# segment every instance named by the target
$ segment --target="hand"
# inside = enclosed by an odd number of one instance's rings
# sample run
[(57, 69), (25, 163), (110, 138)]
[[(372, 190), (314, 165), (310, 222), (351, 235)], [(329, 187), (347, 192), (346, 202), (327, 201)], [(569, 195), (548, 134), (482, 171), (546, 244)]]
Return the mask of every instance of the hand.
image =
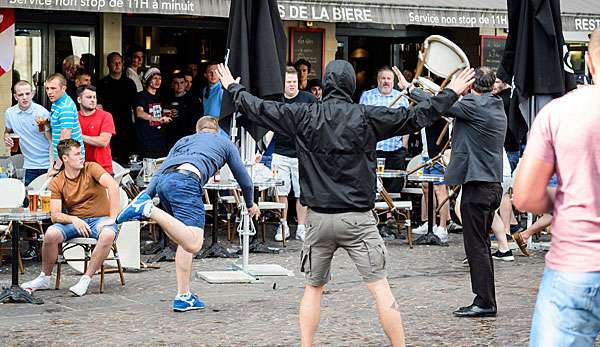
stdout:
[(461, 95), (469, 89), (474, 82), (475, 73), (473, 68), (468, 68), (470, 69), (465, 69), (455, 76), (449, 84), (447, 88), (453, 90), (456, 94)]
[(79, 218), (77, 217), (73, 217), (73, 221), (72, 223), (81, 236), (85, 237), (89, 237), (91, 232), (91, 230), (88, 224)]
[(7, 148), (11, 148), (14, 144), (12, 138), (11, 138), (9, 133), (5, 133), (4, 136), (4, 143)]
[(408, 82), (400, 70), (395, 66), (393, 66), (392, 69), (398, 79), (398, 87), (402, 90), (406, 90), (411, 84), (412, 83)]
[(96, 108), (102, 110), (103, 110), (103, 105), (101, 104), (97, 104)]
[(217, 75), (219, 78), (224, 89), (228, 89), (229, 86), (233, 83), (239, 83), (240, 81), (240, 77), (238, 77), (234, 79), (229, 68), (223, 64), (219, 64), (217, 67)]
[(248, 212), (250, 216), (251, 217), (257, 219), (259, 218), (261, 213), (259, 207), (258, 208), (257, 204), (253, 204), (253, 206), (249, 208), (248, 207)]
[(261, 162), (262, 158), (262, 154), (260, 152), (256, 152), (255, 157), (255, 163), (257, 163), (257, 164)]
[(164, 116), (160, 118), (159, 122), (163, 124), (169, 123), (173, 120), (171, 119), (173, 118)]

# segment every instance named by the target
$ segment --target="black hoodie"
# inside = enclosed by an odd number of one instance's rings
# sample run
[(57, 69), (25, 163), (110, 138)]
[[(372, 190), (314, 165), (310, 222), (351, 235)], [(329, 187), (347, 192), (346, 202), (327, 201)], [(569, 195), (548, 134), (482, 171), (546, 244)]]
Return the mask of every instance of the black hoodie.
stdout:
[(231, 84), (228, 89), (232, 94), (236, 110), (246, 115), (250, 120), (275, 132), (295, 138), (298, 153), (301, 193), (300, 202), (318, 212), (333, 213), (370, 210), (374, 207), (376, 187), (376, 143), (381, 140), (414, 132), (440, 118), (458, 99), (456, 93), (448, 89), (408, 110), (403, 108), (395, 109), (384, 107), (353, 104), (352, 97), (356, 86), (355, 71), (347, 61), (335, 60), (327, 65), (324, 79), (323, 102), (311, 104), (287, 104), (271, 101), (264, 101), (251, 95), (241, 84)]

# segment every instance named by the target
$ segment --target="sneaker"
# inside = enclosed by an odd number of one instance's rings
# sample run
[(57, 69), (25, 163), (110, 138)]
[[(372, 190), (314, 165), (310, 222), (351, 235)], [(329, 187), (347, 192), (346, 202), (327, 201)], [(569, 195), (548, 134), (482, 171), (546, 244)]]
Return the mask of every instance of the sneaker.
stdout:
[(80, 297), (86, 294), (88, 288), (91, 280), (91, 278), (87, 276), (82, 276), (77, 284), (69, 288), (70, 292), (71, 292), (75, 295)]
[(129, 203), (125, 209), (123, 209), (117, 217), (117, 224), (120, 224), (126, 221), (135, 220), (140, 220), (145, 217), (149, 217), (151, 207), (153, 206), (152, 200), (146, 191), (142, 191)]
[(184, 296), (178, 296), (174, 299), (172, 309), (176, 312), (184, 312), (192, 310), (197, 310), (204, 309), (205, 305), (203, 301), (199, 299), (196, 294), (192, 294), (186, 297)]
[(529, 254), (527, 250), (527, 244), (526, 240), (523, 239), (521, 232), (517, 232), (512, 235), (512, 236), (523, 255), (527, 256), (528, 258)]
[(295, 236), (296, 240), (304, 241), (305, 239), (305, 228), (303, 225), (301, 228), (299, 225), (296, 231), (296, 235)]
[(457, 232), (462, 231), (462, 227), (463, 226), (459, 225), (453, 221), (451, 221), (448, 226), (448, 232)]
[(496, 251), (496, 252), (492, 254), (492, 258), (497, 260), (510, 261), (514, 261), (514, 257), (512, 252), (513, 251), (509, 250), (506, 252), (502, 252), (499, 250)]
[(443, 242), (448, 242), (448, 233), (447, 229), (436, 225), (433, 229), (433, 233)]
[(22, 260), (30, 260), (37, 259), (38, 257), (38, 253), (35, 247), (31, 247), (28, 249), (21, 255)]
[(427, 222), (418, 227), (413, 229), (412, 232), (414, 234), (426, 234), (428, 230), (428, 224)]
[(462, 260), (462, 264), (468, 266), (469, 266), (468, 259), (467, 257), (463, 257), (465, 258)]
[(20, 285), (22, 289), (30, 289), (33, 291), (50, 289), (50, 276), (46, 276), (45, 274), (40, 274), (38, 277), (28, 282), (26, 282)]
[(286, 241), (290, 236), (289, 226), (286, 224), (280, 224), (275, 235), (275, 240), (278, 241), (283, 241), (282, 232), (282, 227), (285, 231), (285, 235)]

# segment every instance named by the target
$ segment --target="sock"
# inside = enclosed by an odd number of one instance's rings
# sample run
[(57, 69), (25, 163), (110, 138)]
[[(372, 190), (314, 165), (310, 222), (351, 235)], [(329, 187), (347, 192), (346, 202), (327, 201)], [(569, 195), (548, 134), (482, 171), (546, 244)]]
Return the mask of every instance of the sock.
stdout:
[(509, 248), (505, 249), (498, 248), (498, 249), (501, 253), (505, 253), (509, 251)]
[(183, 299), (189, 299), (191, 295), (191, 294), (189, 291), (183, 294), (179, 292), (178, 293), (176, 297), (176, 298)]
[(283, 225), (287, 226), (287, 220), (285, 219), (280, 219), (280, 223)]
[(297, 229), (297, 231), (304, 231), (305, 229), (305, 225), (303, 224), (298, 224)]
[(154, 204), (152, 203), (147, 203), (143, 208), (143, 214), (146, 218), (150, 218), (150, 216), (154, 207)]

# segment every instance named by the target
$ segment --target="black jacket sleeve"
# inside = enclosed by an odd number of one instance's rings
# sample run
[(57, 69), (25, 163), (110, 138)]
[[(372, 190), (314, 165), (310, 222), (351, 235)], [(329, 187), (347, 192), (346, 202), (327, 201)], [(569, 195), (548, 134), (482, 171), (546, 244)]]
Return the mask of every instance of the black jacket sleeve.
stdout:
[(453, 91), (449, 89), (445, 89), (434, 97), (425, 98), (415, 106), (407, 110), (403, 108), (393, 109), (382, 107), (365, 106), (370, 123), (376, 135), (378, 141), (395, 136), (399, 136), (418, 131), (421, 128), (429, 126), (447, 112), (458, 99), (458, 95)]
[(244, 86), (234, 83), (229, 86), (228, 90), (232, 95), (235, 110), (244, 114), (252, 121), (275, 132), (291, 137), (295, 137), (298, 122), (308, 110), (309, 104), (300, 103), (288, 104), (281, 102), (263, 100), (252, 95), (246, 91)]

